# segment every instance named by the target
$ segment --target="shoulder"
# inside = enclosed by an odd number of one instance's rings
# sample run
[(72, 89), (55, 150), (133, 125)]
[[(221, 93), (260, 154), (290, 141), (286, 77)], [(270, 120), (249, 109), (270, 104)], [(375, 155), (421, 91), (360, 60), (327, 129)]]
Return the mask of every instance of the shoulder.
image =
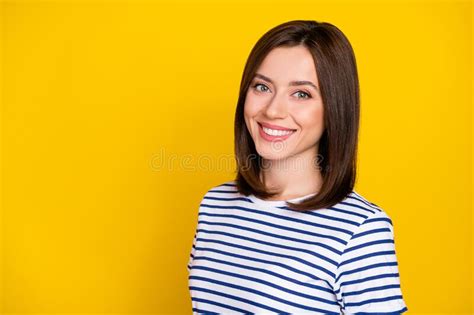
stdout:
[(393, 227), (392, 221), (390, 215), (386, 212), (384, 208), (366, 198), (355, 190), (353, 190), (339, 205), (352, 213), (351, 217), (354, 221), (353, 222), (353, 231), (354, 233), (359, 230), (363, 227), (370, 226), (374, 227), (378, 225), (389, 226), (392, 231)]
[(199, 210), (200, 214), (203, 211), (207, 213), (211, 212), (213, 213), (217, 213), (220, 215), (227, 211), (247, 208), (252, 202), (249, 198), (240, 193), (237, 188), (236, 183), (234, 180), (224, 182), (220, 183), (209, 188), (202, 198), (199, 205)]
[(220, 183), (217, 185), (213, 186), (210, 190), (222, 189), (232, 191), (237, 190), (236, 185), (236, 181), (234, 180), (230, 180), (225, 182)]
[(352, 209), (356, 212), (363, 213), (359, 223), (353, 226), (347, 242), (341, 251), (334, 276), (333, 288), (342, 307), (344, 314), (387, 314), (399, 314), (407, 310), (400, 287), (400, 281), (392, 222), (388, 214), (379, 206), (369, 201), (358, 193), (353, 191), (344, 202), (355, 204)]
[(230, 180), (228, 181), (219, 183), (219, 184), (212, 186), (208, 188), (203, 197), (202, 200), (215, 198), (222, 197), (240, 197), (240, 194), (236, 186), (236, 181), (234, 180)]
[(235, 180), (228, 180), (230, 181), (223, 182), (216, 185), (210, 187), (205, 194), (205, 196), (210, 195), (216, 193), (234, 193), (238, 192)]

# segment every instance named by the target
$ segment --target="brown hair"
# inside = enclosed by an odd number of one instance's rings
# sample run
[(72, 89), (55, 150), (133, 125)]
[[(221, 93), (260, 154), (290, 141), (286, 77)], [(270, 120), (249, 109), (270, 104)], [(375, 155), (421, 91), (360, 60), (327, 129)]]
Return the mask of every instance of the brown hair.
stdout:
[(317, 194), (299, 203), (286, 203), (291, 210), (301, 211), (312, 210), (330, 207), (343, 200), (353, 189), (356, 177), (356, 163), (360, 108), (358, 74), (353, 50), (347, 38), (337, 27), (329, 23), (309, 20), (295, 20), (283, 23), (267, 31), (257, 42), (250, 53), (245, 66), (241, 82), (235, 117), (235, 156), (237, 164), (236, 186), (239, 192), (247, 196), (251, 194), (261, 198), (271, 197), (279, 193), (267, 191), (264, 184), (260, 179), (260, 173), (262, 162), (262, 158), (257, 152), (252, 138), (246, 126), (244, 118), (244, 107), (247, 91), (256, 71), (268, 53), (276, 47), (290, 47), (302, 45), (308, 49), (313, 57), (320, 87), (324, 110), (324, 121), (325, 129), (319, 142), (319, 155), (322, 159), (319, 164), (323, 181), (322, 185)]

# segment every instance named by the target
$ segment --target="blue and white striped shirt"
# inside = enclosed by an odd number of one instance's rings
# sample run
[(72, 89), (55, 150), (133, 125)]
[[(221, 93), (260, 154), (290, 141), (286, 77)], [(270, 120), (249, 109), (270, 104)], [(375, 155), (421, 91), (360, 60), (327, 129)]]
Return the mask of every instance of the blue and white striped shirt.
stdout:
[[(393, 226), (390, 218), (380, 207), (368, 201), (354, 190), (341, 202), (331, 207), (303, 213), (285, 208), (285, 201), (266, 201), (253, 195), (245, 196), (238, 192), (233, 180), (210, 189), (205, 195), (199, 207), (198, 220), (188, 265), (190, 294), (194, 314), (201, 313), (233, 314), (237, 313), (338, 314), (400, 314), (408, 310), (402, 295), (395, 247)], [(308, 195), (290, 201), (305, 199)]]

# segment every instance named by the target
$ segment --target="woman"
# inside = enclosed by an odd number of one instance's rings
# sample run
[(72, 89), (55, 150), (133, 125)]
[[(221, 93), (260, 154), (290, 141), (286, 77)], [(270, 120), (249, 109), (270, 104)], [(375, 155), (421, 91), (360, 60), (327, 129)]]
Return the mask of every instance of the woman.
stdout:
[(355, 57), (350, 43), (341, 31), (331, 23), (297, 20), (284, 23), (268, 31), (256, 44), (251, 52), (244, 70), (235, 117), (235, 150), (238, 169), (236, 179), (211, 188), (204, 196), (199, 209), (199, 218), (188, 265), (190, 294), (194, 313), (239, 313), (400, 314), (408, 310), (402, 295), (391, 219), (380, 207), (364, 198), (353, 189), (356, 175), (356, 158), (359, 121), (359, 88)]

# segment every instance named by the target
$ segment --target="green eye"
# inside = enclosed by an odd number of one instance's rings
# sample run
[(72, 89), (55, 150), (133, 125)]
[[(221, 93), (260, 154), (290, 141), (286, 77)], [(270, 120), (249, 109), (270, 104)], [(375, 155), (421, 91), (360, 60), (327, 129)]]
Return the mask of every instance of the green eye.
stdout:
[(300, 96), (302, 94), (306, 96), (302, 98), (307, 98), (305, 99), (310, 98), (312, 98), (310, 97), (312, 96), (307, 93), (302, 91), (298, 91), (297, 93), (301, 93)]
[(262, 90), (258, 89), (258, 86), (261, 86), (267, 89), (269, 88), (264, 85), (260, 83), (256, 83), (258, 84), (253, 85), (253, 88), (258, 91), (260, 92), (264, 92)]
[[(269, 91), (268, 87), (263, 84), (259, 83), (257, 83), (252, 86), (254, 90), (255, 90), (259, 92), (266, 92), (268, 89)], [(301, 96), (303, 97), (297, 97), (300, 99), (307, 99), (312, 98), (310, 94), (303, 91), (298, 91), (295, 93), (300, 93), (299, 96), (303, 95)], [(263, 87), (261, 88), (263, 89), (259, 89), (259, 86)]]

